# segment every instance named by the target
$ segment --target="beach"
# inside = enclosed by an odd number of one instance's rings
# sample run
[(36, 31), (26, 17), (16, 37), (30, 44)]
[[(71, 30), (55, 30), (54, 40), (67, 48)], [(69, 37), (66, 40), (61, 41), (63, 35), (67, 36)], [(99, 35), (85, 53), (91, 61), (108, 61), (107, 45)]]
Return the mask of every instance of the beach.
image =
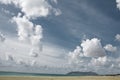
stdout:
[(39, 76), (41, 77), (37, 76), (0, 76), (0, 80), (120, 80), (120, 76), (70, 76), (64, 77), (66, 76), (62, 77), (48, 76)]

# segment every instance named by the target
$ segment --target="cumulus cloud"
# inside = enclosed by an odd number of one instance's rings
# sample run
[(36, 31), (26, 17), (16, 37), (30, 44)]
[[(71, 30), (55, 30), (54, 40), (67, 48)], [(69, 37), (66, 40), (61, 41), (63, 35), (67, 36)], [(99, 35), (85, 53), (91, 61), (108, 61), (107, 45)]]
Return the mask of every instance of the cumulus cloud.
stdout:
[(4, 42), (5, 41), (5, 37), (0, 31), (0, 42)]
[(110, 52), (116, 52), (117, 51), (117, 47), (112, 46), (111, 44), (107, 44), (104, 48), (106, 48), (104, 49)]
[(75, 62), (76, 63), (80, 62), (79, 61), (79, 58), (84, 55), (83, 54), (81, 51), (81, 47), (79, 46), (77, 46), (75, 50), (73, 52), (69, 52), (68, 57), (69, 55), (69, 62), (70, 64)]
[(94, 70), (94, 68), (92, 67), (104, 65), (107, 63), (107, 56), (104, 49), (101, 44), (100, 40), (96, 38), (92, 38), (94, 39), (89, 40), (91, 39), (87, 39), (83, 41), (82, 42), (79, 46), (77, 46), (75, 50), (71, 52), (69, 52), (68, 57), (70, 58), (68, 59), (70, 64), (77, 67), (77, 66), (80, 67), (81, 67), (89, 71), (91, 70), (89, 69)]
[(120, 10), (120, 0), (116, 0), (117, 5), (117, 9), (118, 7)]
[(17, 24), (18, 30), (18, 39), (21, 41), (31, 42), (30, 43), (34, 49), (34, 47), (36, 47), (40, 49), (38, 50), (42, 50), (41, 47), (42, 49), (41, 45), (42, 47), (41, 43), (41, 39), (43, 38), (42, 30), (43, 32), (42, 26), (40, 25), (36, 25), (34, 24), (24, 16), (22, 18), (19, 14), (17, 17), (13, 17), (13, 21)]
[(115, 37), (117, 41), (120, 41), (120, 34), (117, 34)]
[[(53, 6), (49, 4), (47, 0), (33, 0), (35, 1), (29, 0), (0, 0), (1, 3), (6, 4), (13, 4), (17, 7), (21, 9), (21, 12), (25, 13), (23, 15), (20, 13), (19, 12), (17, 17), (15, 16), (13, 17), (13, 21), (17, 24), (18, 30), (18, 34), (19, 40), (23, 41), (27, 41), (27, 42), (29, 41), (33, 47), (39, 47), (40, 52), (42, 50), (42, 46), (41, 48), (42, 45), (41, 42), (40, 42), (43, 36), (42, 37), (42, 32), (43, 30), (41, 25), (37, 25), (31, 22), (30, 19), (33, 19), (39, 17), (47, 17), (49, 14), (54, 13), (56, 16), (61, 14), (61, 11), (59, 9), (51, 7)], [(57, 4), (57, 0), (50, 0), (53, 2), (56, 4)]]
[(97, 66), (103, 66), (107, 64), (107, 60), (108, 60), (106, 56), (104, 57), (94, 58), (93, 57), (91, 61), (92, 65)]
[[(84, 39), (80, 45), (75, 48), (77, 49), (75, 49), (71, 52), (69, 52), (69, 63), (70, 61), (72, 65), (76, 67), (74, 68), (79, 68), (86, 69), (86, 71), (93, 71), (98, 72), (104, 74), (111, 72), (118, 72), (120, 71), (116, 71), (120, 68), (118, 63), (120, 62), (119, 60), (119, 56), (118, 58), (115, 58), (106, 54), (105, 50), (112, 52), (115, 52), (117, 49), (118, 48), (111, 45), (112, 44), (107, 44), (107, 45), (103, 47), (100, 40), (96, 38), (91, 38), (93, 39)], [(106, 72), (107, 73), (103, 73), (103, 71), (101, 70), (105, 70)]]
[[(117, 68), (118, 70), (119, 65), (115, 64), (119, 62), (115, 60), (117, 59), (112, 58), (114, 57), (106, 56), (108, 55), (104, 53), (104, 56), (100, 56), (102, 55), (96, 57), (96, 53), (94, 57), (93, 53), (92, 56), (84, 55), (85, 54), (82, 47), (80, 46), (82, 45), (78, 46), (77, 46), (75, 50), (73, 52), (69, 52), (69, 61), (72, 66), (73, 66), (72, 69), (75, 70), (75, 68), (81, 68), (83, 72), (85, 68), (85, 71), (93, 71), (98, 72), (104, 74), (111, 72), (113, 71), (106, 71), (106, 73), (104, 73), (100, 70), (102, 69), (103, 70), (113, 70)], [(99, 42), (100, 40), (97, 42), (97, 40), (95, 44)], [(87, 40), (83, 40), (85, 41), (89, 40), (87, 38)], [(90, 40), (89, 41), (93, 40), (92, 39)], [(81, 45), (83, 43), (82, 41)], [(104, 49), (103, 46), (102, 49)], [(94, 51), (95, 50), (91, 51), (94, 52)], [(79, 70), (81, 69), (76, 69)]]
[(30, 36), (33, 34), (33, 30), (34, 26), (32, 22), (30, 22), (24, 15), (23, 17), (17, 16), (18, 17), (13, 17), (13, 21), (17, 24), (18, 30), (19, 41), (20, 40), (27, 40), (29, 37)]
[[(53, 13), (51, 12), (55, 10), (58, 14), (59, 12), (59, 10), (57, 10), (50, 5), (47, 1), (48, 0), (33, 0), (35, 1), (31, 0), (0, 0), (1, 3), (8, 4), (12, 4), (12, 3), (16, 5), (17, 7), (21, 8), (21, 10), (25, 15), (26, 16), (29, 18), (45, 17), (46, 17), (50, 14)], [(53, 2), (57, 3), (57, 0), (53, 0)]]
[[(22, 13), (24, 13), (23, 15), (20, 13), (18, 13), (18, 16), (14, 16), (13, 19), (13, 21), (17, 24), (18, 30), (18, 34), (19, 40), (28, 42), (29, 41), (34, 49), (36, 47), (38, 48), (39, 47), (40, 52), (42, 49), (42, 47), (41, 40), (43, 36), (42, 37), (42, 32), (43, 30), (41, 25), (37, 25), (31, 22), (30, 19), (33, 19), (39, 17), (47, 17), (49, 14), (54, 13), (56, 16), (61, 14), (61, 11), (59, 9), (55, 8), (53, 8), (51, 4), (47, 3), (50, 1), (44, 0), (33, 0), (35, 1), (31, 0), (0, 0), (0, 2), (7, 5), (8, 4), (13, 4), (17, 7), (20, 8)], [(53, 3), (57, 4), (57, 0), (51, 0), (51, 2), (55, 2)]]
[(79, 56), (84, 57), (82, 56), (89, 57), (101, 57), (106, 56), (105, 50), (104, 49), (101, 44), (100, 40), (96, 38), (92, 38), (94, 39), (89, 40), (91, 39), (87, 39), (83, 41), (82, 42), (79, 47), (78, 45), (74, 51), (69, 53), (69, 55), (72, 56), (70, 57), (74, 59), (75, 58)]
[[(27, 51), (31, 50), (30, 51), (29, 55), (31, 56), (30, 58), (32, 57), (37, 58), (39, 54), (41, 50), (42, 52), (42, 44), (41, 40), (43, 37), (43, 29), (41, 25), (34, 24), (32, 21), (32, 20), (37, 18), (40, 17), (46, 17), (51, 14), (53, 14), (57, 16), (61, 14), (61, 11), (59, 9), (55, 8), (53, 8), (51, 4), (50, 4), (48, 0), (33, 0), (35, 1), (31, 0), (0, 0), (0, 3), (7, 4), (5, 5), (10, 4), (14, 5), (13, 4), (18, 8), (20, 8), (21, 12), (17, 14), (19, 15), (18, 16), (14, 16), (12, 19), (12, 21), (16, 23), (17, 26), (18, 38), (21, 42), (25, 42), (30, 43), (30, 48), (27, 49)], [(18, 64), (24, 64), (23, 60), (19, 60), (21, 61), (18, 61)], [(49, 0), (51, 1), (56, 4), (57, 4), (57, 0)], [(10, 55), (7, 57), (12, 60), (12, 56)], [(32, 64), (35, 64), (35, 61), (33, 61)], [(4, 12), (8, 13), (10, 12), (6, 11)], [(3, 38), (0, 39), (3, 40)], [(18, 51), (19, 51), (20, 50), (15, 50)], [(18, 53), (20, 52), (16, 52)]]
[(105, 51), (102, 46), (100, 40), (96, 38), (94, 38), (90, 40), (89, 39), (85, 40), (81, 43), (81, 47), (82, 45), (84, 55), (88, 57), (102, 57), (106, 55), (105, 52)]
[(48, 11), (52, 8), (51, 7), (47, 2), (46, 0), (36, 0), (32, 1), (28, 0), (20, 0), (18, 1), (17, 1), (22, 11), (23, 12), (24, 12), (27, 17), (37, 17), (41, 16), (46, 17), (49, 13), (51, 11)]

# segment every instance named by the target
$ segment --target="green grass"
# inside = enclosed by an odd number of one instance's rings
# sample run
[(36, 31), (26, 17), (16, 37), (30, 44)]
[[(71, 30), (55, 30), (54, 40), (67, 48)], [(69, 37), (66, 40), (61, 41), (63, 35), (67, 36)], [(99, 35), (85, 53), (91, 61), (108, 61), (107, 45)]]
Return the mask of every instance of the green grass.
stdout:
[(10, 76), (0, 76), (0, 80), (120, 80), (120, 76), (87, 76), (73, 77), (47, 77), (43, 76), (39, 77), (34, 77), (30, 76), (32, 77), (28, 76), (30, 77), (24, 76), (15, 76), (17, 77), (13, 76), (8, 77)]

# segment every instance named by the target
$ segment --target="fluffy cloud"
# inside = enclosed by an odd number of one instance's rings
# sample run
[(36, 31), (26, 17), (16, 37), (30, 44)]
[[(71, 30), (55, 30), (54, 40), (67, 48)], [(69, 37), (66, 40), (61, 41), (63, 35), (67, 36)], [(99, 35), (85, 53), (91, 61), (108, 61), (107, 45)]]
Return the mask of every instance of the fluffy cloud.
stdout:
[[(50, 1), (46, 0), (33, 0), (35, 1), (31, 0), (0, 0), (0, 3), (7, 4), (5, 5), (9, 4), (13, 4), (17, 7), (20, 8), (22, 13), (18, 13), (18, 16), (14, 16), (12, 19), (12, 21), (16, 23), (17, 26), (18, 38), (20, 41), (25, 42), (30, 43), (30, 48), (27, 49), (28, 52), (30, 49), (29, 57), (31, 58), (35, 57), (33, 58), (37, 58), (39, 53), (42, 51), (42, 44), (41, 40), (43, 37), (43, 29), (41, 25), (37, 25), (30, 21), (31, 20), (38, 17), (47, 17), (49, 14), (54, 13), (56, 16), (61, 14), (61, 11), (59, 9), (53, 8), (48, 2)], [(57, 4), (57, 0), (49, 0), (51, 1), (56, 4)], [(10, 55), (8, 55), (8, 59), (11, 59), (12, 61), (12, 56)], [(23, 64), (25, 63), (21, 60), (19, 61), (18, 62), (18, 63)], [(3, 35), (1, 38), (2, 42), (3, 40)], [(33, 61), (32, 64), (35, 64), (35, 61)], [(19, 58), (21, 55), (23, 54), (19, 55)], [(18, 55), (19, 52), (17, 52)], [(27, 43), (23, 43), (25, 44)], [(13, 49), (12, 51), (14, 51)], [(16, 50), (18, 51), (20, 50)], [(26, 55), (25, 53), (24, 55)]]
[(34, 29), (34, 33), (31, 37), (31, 42), (33, 46), (40, 46), (40, 41), (43, 37), (42, 33), (43, 31), (42, 26), (40, 25), (35, 25)]
[[(43, 36), (42, 35), (42, 30), (43, 30), (41, 25), (36, 25), (29, 20), (34, 18), (41, 17), (47, 17), (49, 14), (54, 13), (56, 16), (61, 14), (61, 11), (58, 9), (54, 8), (49, 4), (47, 0), (33, 0), (35, 1), (29, 0), (0, 0), (1, 3), (6, 4), (14, 4), (15, 6), (20, 8), (22, 10), (20, 11), (24, 13), (22, 17), (21, 13), (19, 13), (17, 17), (15, 17), (17, 16), (13, 17), (13, 21), (17, 24), (18, 30), (18, 32), (19, 40), (23, 41), (27, 41), (27, 42), (29, 41), (33, 47), (37, 47), (35, 46), (39, 47), (39, 50), (42, 50), (41, 44), (42, 46), (41, 42), (40, 42)], [(57, 0), (50, 0), (53, 2), (56, 4), (57, 4)]]
[[(31, 22), (30, 19), (36, 18), (39, 17), (47, 17), (49, 14), (54, 13), (56, 16), (61, 14), (61, 11), (59, 9), (53, 8), (48, 2), (50, 1), (45, 0), (33, 0), (35, 1), (31, 0), (0, 0), (1, 3), (6, 4), (13, 4), (17, 7), (21, 9), (21, 12), (25, 13), (23, 15), (20, 13), (19, 12), (17, 17), (15, 16), (13, 17), (13, 21), (17, 24), (18, 30), (18, 32), (19, 40), (28, 42), (29, 41), (34, 48), (37, 47), (38, 49), (38, 46), (40, 51), (42, 50), (42, 46), (41, 48), (42, 45), (41, 42), (40, 42), (43, 36), (42, 37), (42, 32), (43, 30), (41, 25), (37, 25)], [(57, 0), (51, 0), (51, 2), (55, 3), (56, 4), (57, 4)]]
[(79, 61), (79, 58), (84, 55), (83, 54), (81, 51), (81, 47), (79, 46), (77, 46), (75, 50), (73, 52), (69, 52), (68, 57), (69, 55), (69, 62), (70, 64), (75, 62), (76, 63), (80, 62)]
[(106, 55), (105, 52), (105, 51), (102, 46), (100, 40), (96, 38), (94, 38), (90, 40), (88, 39), (82, 42), (81, 45), (82, 46), (84, 55), (88, 57), (102, 57)]
[(37, 17), (41, 16), (45, 17), (49, 14), (51, 7), (47, 2), (46, 0), (33, 0), (35, 1), (29, 0), (18, 0), (18, 3), (22, 10), (22, 12), (24, 12), (27, 17)]
[(116, 0), (117, 5), (117, 9), (118, 7), (120, 10), (120, 0)]
[[(21, 10), (25, 15), (26, 16), (29, 18), (44, 17), (46, 17), (50, 14), (55, 11), (55, 15), (57, 12), (57, 15), (60, 11), (52, 7), (47, 1), (48, 0), (33, 0), (35, 1), (31, 0), (0, 0), (1, 3), (8, 4), (12, 4), (12, 3), (16, 5), (17, 7), (21, 8)], [(57, 3), (57, 0), (53, 0), (53, 2)]]
[(30, 42), (33, 48), (36, 47), (38, 47), (40, 51), (41, 49), (42, 51), (41, 47), (42, 49), (41, 45), (42, 46), (41, 44), (41, 40), (43, 36), (42, 33), (43, 30), (41, 25), (36, 25), (29, 21), (24, 15), (22, 18), (19, 14), (17, 17), (13, 17), (13, 21), (17, 24), (18, 30), (18, 39), (21, 41), (25, 41)]
[(120, 34), (117, 34), (115, 37), (117, 41), (120, 41)]
[[(117, 58), (112, 57), (107, 55), (105, 51), (106, 50), (112, 52), (114, 52), (118, 49), (110, 44), (108, 44), (104, 47), (102, 47), (101, 41), (99, 39), (95, 38), (92, 39), (87, 39), (83, 41), (82, 42), (79, 47), (78, 45), (75, 50), (73, 52), (69, 52), (69, 61), (73, 67), (73, 69), (76, 68), (82, 68), (82, 72), (84, 68), (85, 69), (87, 69), (84, 71), (93, 71), (98, 72), (104, 74), (113, 72), (117, 73), (115, 72), (119, 72), (120, 71), (116, 71), (120, 68), (118, 63), (120, 62), (119, 59), (119, 57)], [(107, 73), (103, 73), (103, 69), (105, 72)]]
[(107, 44), (104, 48), (105, 48), (105, 50), (112, 52), (116, 52), (117, 51), (117, 47), (112, 46), (111, 44)]
[[(80, 45), (81, 46), (77, 46), (75, 50), (73, 52), (69, 52), (69, 57), (70, 55), (71, 59), (75, 59), (79, 57), (80, 56), (81, 57), (85, 56), (83, 57), (101, 57), (106, 56), (105, 50), (104, 49), (101, 44), (100, 40), (96, 38), (94, 38), (90, 40), (88, 39), (84, 40)], [(81, 49), (81, 47), (82, 47), (82, 48)]]
[(18, 17), (13, 17), (13, 21), (17, 24), (18, 30), (19, 41), (20, 40), (27, 40), (29, 36), (31, 36), (33, 34), (33, 30), (34, 26), (32, 22), (30, 22), (24, 15), (23, 17), (17, 16)]
[(104, 57), (94, 58), (93, 57), (91, 61), (92, 65), (97, 66), (103, 66), (107, 64), (107, 60), (108, 60), (106, 56)]
[(0, 34), (0, 42), (4, 42), (5, 41), (5, 37), (1, 32)]
[(90, 69), (94, 70), (93, 67), (94, 66), (98, 66), (105, 65), (107, 62), (107, 56), (104, 49), (101, 44), (100, 40), (96, 38), (94, 38), (90, 40), (88, 39), (84, 40), (80, 45), (81, 46), (77, 46), (75, 50), (73, 52), (69, 52), (68, 56), (69, 58), (69, 63), (72, 65), (78, 67), (76, 66), (83, 67), (85, 69), (89, 70)]
[(6, 4), (10, 4), (12, 0), (0, 0), (0, 2)]

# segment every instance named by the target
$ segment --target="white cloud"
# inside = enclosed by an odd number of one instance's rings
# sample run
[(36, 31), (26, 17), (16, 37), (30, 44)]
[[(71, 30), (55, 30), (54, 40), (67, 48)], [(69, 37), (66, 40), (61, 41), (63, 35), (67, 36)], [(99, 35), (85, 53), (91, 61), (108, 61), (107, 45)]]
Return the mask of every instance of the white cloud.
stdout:
[[(79, 47), (78, 45), (74, 51), (69, 53), (69, 57), (70, 55), (72, 59), (76, 58), (80, 56), (83, 57), (83, 56), (86, 57), (101, 57), (106, 56), (105, 50), (104, 49), (101, 44), (100, 40), (96, 38), (94, 38), (90, 40), (88, 39), (87, 39), (83, 41), (82, 42)], [(81, 47), (82, 47), (82, 48), (81, 49)]]
[[(54, 47), (51, 45), (47, 46), (49, 45), (44, 45), (44, 47), (43, 51), (38, 53), (40, 55), (36, 57), (32, 56), (30, 56), (29, 51), (30, 48), (31, 50), (30, 44), (18, 42), (17, 40), (10, 40), (6, 39), (5, 44), (3, 47), (0, 47), (0, 54), (1, 52), (0, 56), (2, 56), (1, 60), (5, 59), (3, 54), (5, 53), (3, 52), (8, 53), (10, 52), (11, 54), (10, 53), (11, 59), (9, 56), (9, 61), (7, 62), (12, 62), (8, 64), (10, 65), (14, 65), (13, 64), (17, 67), (16, 68), (22, 67), (23, 70), (26, 67), (32, 67), (31, 70), (32, 68), (34, 72), (37, 72), (40, 68), (40, 66), (44, 66), (44, 65), (48, 66), (48, 70), (45, 72), (49, 72), (49, 70), (50, 66), (53, 70), (58, 71), (64, 70), (64, 72), (72, 70), (79, 70), (84, 71), (85, 68), (85, 71), (90, 71), (92, 70), (97, 72), (97, 70), (101, 71), (102, 72), (104, 70), (108, 70), (107, 72), (109, 72), (109, 67), (110, 69), (111, 65), (112, 67), (110, 70), (112, 70), (117, 67), (119, 67), (120, 66), (115, 64), (119, 63), (119, 58), (118, 61), (114, 61), (113, 59), (108, 59), (107, 55), (103, 57), (97, 57), (93, 58), (95, 57), (90, 58), (92, 57), (87, 57), (83, 55), (83, 52), (81, 47), (79, 46), (78, 45), (74, 51), (70, 53), (72, 55), (70, 55), (74, 62), (73, 61), (73, 66), (75, 67), (71, 67), (71, 65), (67, 64), (67, 59), (66, 59), (60, 56), (63, 55), (61, 56), (66, 56), (64, 52), (63, 54), (63, 50), (59, 47), (57, 48), (55, 45)], [(61, 66), (65, 65), (66, 69), (62, 69)], [(61, 70), (57, 69), (56, 70), (56, 65), (57, 66), (59, 66)], [(2, 62), (2, 65), (7, 64), (4, 62)], [(8, 69), (8, 70), (12, 68), (13, 67), (10, 67), (6, 69)], [(37, 68), (35, 67), (39, 67), (35, 70), (33, 68)], [(16, 71), (18, 70), (16, 69), (15, 69)], [(45, 69), (42, 70), (45, 71)], [(17, 48), (15, 49), (12, 48)], [(37, 51), (36, 49), (35, 51)], [(54, 69), (53, 67), (54, 67), (55, 67)], [(109, 61), (110, 60), (112, 61)], [(89, 65), (90, 64), (92, 65)], [(112, 65), (113, 64), (113, 66)]]
[(92, 71), (102, 74), (107, 74), (112, 72), (116, 73), (118, 72), (119, 74), (119, 71), (116, 71), (120, 68), (118, 63), (120, 62), (119, 58), (110, 57), (110, 56), (106, 54), (105, 50), (111, 51), (112, 52), (116, 51), (117, 48), (112, 46), (111, 44), (108, 44), (103, 48), (99, 39), (95, 38), (91, 39), (87, 39), (83, 41), (80, 45), (81, 46), (77, 46), (75, 50), (73, 52), (69, 52), (69, 61), (73, 67), (70, 68), (74, 70), (79, 70), (84, 71), (85, 68), (85, 71)]
[[(100, 40), (96, 38), (94, 38), (90, 40), (88, 39), (84, 40), (80, 45), (81, 46), (77, 46), (75, 50), (73, 52), (69, 52), (68, 58), (69, 62), (72, 66), (80, 67), (88, 70), (90, 69), (94, 70), (94, 67), (98, 65), (101, 65), (106, 64), (106, 60), (107, 60), (105, 51), (101, 44)], [(92, 67), (89, 66), (90, 64), (91, 66)]]
[(120, 0), (116, 0), (117, 5), (117, 9), (118, 7), (120, 10)]
[(1, 3), (6, 4), (10, 4), (12, 0), (0, 0)]
[(93, 57), (91, 61), (92, 65), (97, 66), (103, 66), (107, 64), (107, 57), (106, 56), (104, 57), (94, 58)]
[(69, 58), (69, 63), (71, 64), (75, 62), (76, 63), (80, 62), (79, 61), (79, 58), (84, 55), (83, 54), (81, 51), (81, 47), (79, 46), (77, 46), (75, 50), (73, 52), (69, 52), (68, 56)]
[[(54, 8), (49, 4), (47, 0), (33, 0), (35, 1), (31, 0), (0, 0), (1, 3), (6, 4), (14, 4), (15, 6), (20, 8), (22, 10), (20, 11), (24, 13), (22, 17), (22, 14), (20, 13), (19, 12), (17, 17), (15, 17), (14, 15), (13, 20), (17, 25), (18, 29), (18, 34), (19, 40), (23, 41), (30, 42), (33, 48), (32, 49), (36, 48), (35, 47), (39, 48), (40, 52), (42, 49), (42, 45), (41, 40), (43, 37), (42, 32), (43, 30), (41, 25), (36, 25), (29, 20), (31, 19), (39, 17), (47, 17), (49, 14), (54, 13), (56, 16), (61, 14), (61, 11), (58, 9)], [(56, 4), (57, 4), (57, 0), (50, 0), (53, 2)]]
[[(34, 48), (33, 51), (31, 51), (32, 52), (35, 52), (35, 56), (34, 54), (33, 56), (34, 53), (32, 55), (30, 54), (31, 47), (31, 45), (27, 43), (25, 43), (19, 42), (16, 38), (15, 40), (13, 39), (7, 38), (3, 46), (0, 46), (0, 57), (2, 60), (6, 60), (6, 57), (8, 57), (7, 60), (13, 60), (12, 59), (13, 57), (15, 63), (16, 61), (16, 64), (21, 64), (22, 67), (22, 63), (24, 67), (24, 65), (30, 66), (29, 65), (31, 66), (33, 60), (35, 60), (36, 61), (35, 66), (46, 65), (50, 66), (54, 66), (54, 67), (59, 65), (60, 66), (67, 64), (67, 59), (65, 58), (66, 54), (65, 53), (61, 47), (54, 46), (51, 44), (44, 44), (44, 48), (42, 52), (38, 51), (37, 48)], [(17, 67), (17, 66), (19, 67), (20, 65), (15, 66)], [(37, 53), (38, 55), (37, 57), (36, 55)], [(11, 64), (12, 66), (12, 63), (8, 63)], [(14, 61), (10, 61), (12, 62)], [(3, 64), (5, 64), (4, 62)], [(10, 58), (11, 56), (11, 59)], [(59, 63), (61, 64), (58, 64)]]
[(35, 52), (33, 48), (30, 53), (30, 56), (33, 57), (38, 57), (38, 53), (36, 51)]
[[(51, 12), (55, 10), (56, 9), (52, 7), (47, 1), (48, 0), (33, 0), (35, 1), (31, 0), (0, 0), (0, 2), (5, 4), (9, 4), (13, 3), (14, 4), (18, 7), (21, 8), (21, 11), (26, 14), (24, 15), (27, 16), (29, 18), (46, 17), (50, 14), (53, 13)], [(55, 3), (57, 3), (57, 0), (54, 0)], [(57, 14), (61, 11), (57, 10), (55, 11), (58, 11)]]
[(45, 0), (33, 0), (35, 1), (29, 0), (19, 0), (18, 3), (22, 10), (22, 12), (24, 12), (27, 17), (37, 17), (41, 16), (46, 17), (49, 13), (51, 8), (52, 8), (50, 4)]
[(4, 42), (5, 41), (5, 37), (0, 31), (0, 42)]
[(117, 41), (120, 41), (120, 34), (117, 34), (115, 37)]
[[(1, 0), (0, 1), (1, 3), (6, 4), (14, 4), (15, 6), (20, 8), (22, 10), (20, 11), (24, 13), (22, 17), (22, 14), (20, 13), (19, 12), (17, 17), (13, 17), (13, 21), (16, 22), (18, 28), (18, 32), (19, 40), (23, 41), (30, 42), (33, 47), (33, 48), (38, 47), (39, 47), (40, 52), (42, 49), (42, 47), (41, 40), (43, 36), (42, 37), (42, 32), (43, 30), (41, 25), (37, 25), (33, 24), (30, 20), (31, 19), (39, 17), (47, 17), (49, 14), (54, 13), (56, 16), (61, 14), (61, 11), (58, 9), (54, 8), (49, 4), (47, 0), (33, 0), (35, 1), (29, 0), (3, 0), (5, 1)], [(57, 0), (50, 0), (53, 2), (56, 4), (57, 4)]]
[(13, 17), (13, 21), (17, 24), (18, 30), (18, 39), (21, 41), (29, 42), (31, 44), (32, 48), (36, 48), (35, 47), (39, 48), (40, 52), (42, 49), (41, 40), (43, 36), (42, 32), (43, 30), (41, 25), (36, 25), (29, 21), (25, 16), (21, 17), (19, 14), (17, 17)]
[(19, 41), (20, 40), (27, 40), (29, 37), (30, 36), (33, 34), (33, 30), (34, 26), (32, 22), (30, 22), (24, 15), (23, 17), (17, 16), (18, 17), (13, 17), (13, 21), (17, 24), (18, 30)]
[(117, 51), (117, 47), (112, 46), (111, 44), (107, 44), (104, 48), (105, 48), (105, 50), (112, 52), (116, 52)]
[(34, 30), (33, 36), (32, 34), (30, 38), (32, 46), (40, 46), (40, 43), (42, 42), (40, 42), (43, 37), (43, 33), (42, 35), (43, 30), (41, 25), (35, 25)]
[(82, 42), (81, 45), (82, 46), (84, 55), (88, 57), (102, 57), (106, 55), (105, 52), (104, 48), (103, 48), (99, 39), (95, 38), (94, 38), (90, 40), (88, 39)]
[[(19, 15), (15, 17), (13, 17), (14, 22), (16, 23), (18, 28), (18, 32), (19, 40), (30, 42), (30, 44), (24, 43), (22, 43), (16, 40), (14, 40), (9, 41), (8, 39), (4, 46), (0, 47), (0, 52), (4, 59), (4, 53), (9, 52), (13, 53), (7, 55), (7, 60), (11, 60), (11, 61), (15, 60), (17, 64), (22, 65), (35, 66), (42, 65), (46, 65), (49, 73), (49, 70), (51, 70), (47, 67), (52, 66), (58, 66), (65, 65), (67, 62), (64, 56), (66, 56), (60, 48), (53, 47), (52, 45), (46, 46), (44, 46), (44, 48), (42, 52), (40, 52), (42, 49), (41, 39), (43, 38), (43, 33), (42, 35), (43, 30), (41, 25), (37, 25), (31, 22), (30, 19), (36, 18), (39, 17), (46, 17), (52, 13), (54, 13), (56, 16), (61, 14), (61, 11), (58, 9), (53, 8), (47, 1), (49, 0), (0, 0), (0, 2), (4, 3), (5, 4), (14, 4), (22, 10), (20, 11), (24, 13), (24, 15), (23, 16)], [(80, 68), (83, 67), (89, 71), (91, 66), (92, 70), (96, 69), (96, 66), (101, 66), (101, 67), (111, 62), (108, 61), (108, 59), (104, 49), (111, 51), (115, 51), (116, 50), (115, 47), (114, 47), (110, 45), (106, 45), (105, 47), (103, 48), (99, 39), (95, 38), (91, 39), (87, 39), (85, 40), (78, 46), (76, 48), (73, 52), (69, 52), (69, 56), (71, 61), (72, 61), (80, 66)], [(116, 38), (119, 42), (120, 40), (120, 36), (118, 35), (117, 37)], [(57, 0), (50, 0), (57, 4), (58, 3)], [(2, 35), (2, 39), (0, 36), (0, 40), (4, 42), (3, 38), (4, 38)], [(89, 63), (93, 64), (90, 66), (88, 66)], [(56, 68), (52, 68), (54, 69), (50, 71), (53, 72), (53, 71)], [(8, 13), (10, 12), (6, 11), (4, 12)], [(45, 67), (43, 70), (45, 71)], [(112, 65), (115, 66), (115, 64)], [(40, 69), (39, 67), (38, 71)], [(117, 1), (119, 4), (118, 0)]]

